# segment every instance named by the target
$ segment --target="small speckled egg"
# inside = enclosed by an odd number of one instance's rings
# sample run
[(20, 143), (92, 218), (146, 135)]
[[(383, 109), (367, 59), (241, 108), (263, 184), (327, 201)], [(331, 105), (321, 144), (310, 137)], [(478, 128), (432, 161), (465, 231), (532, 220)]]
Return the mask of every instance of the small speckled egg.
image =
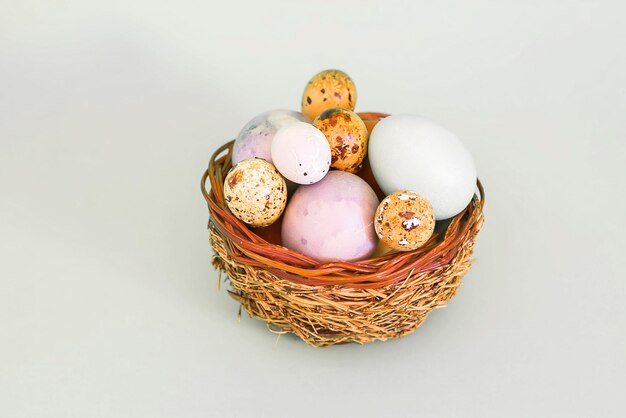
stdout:
[(419, 194), (409, 191), (401, 191), (390, 194), (382, 201), (376, 210), (374, 222), (376, 233), (383, 244), (395, 250), (402, 251), (408, 251), (416, 249), (428, 241), (432, 235), (435, 227), (435, 220), (433, 208), (429, 202)]
[(240, 132), (233, 145), (232, 162), (235, 165), (243, 160), (257, 157), (272, 162), (271, 155), (271, 142), (277, 130), (288, 124), (299, 121), (310, 122), (311, 119), (299, 112), (288, 110), (272, 110), (258, 115), (247, 123)]
[(291, 199), (284, 214), (282, 224), (282, 241), (284, 246), (320, 261), (341, 260), (360, 260), (370, 255), (375, 249), (377, 240), (373, 225), (375, 211), (379, 202), (375, 193), (367, 183), (356, 175), (341, 171), (334, 170), (316, 184), (299, 187)]
[(313, 121), (313, 125), (322, 131), (329, 143), (331, 150), (331, 167), (352, 173), (356, 173), (362, 168), (362, 164), (367, 152), (367, 146), (368, 134), (366, 126), (359, 116), (353, 112), (349, 110), (341, 108), (331, 108), (323, 112)]
[(230, 211), (239, 219), (253, 227), (260, 227), (270, 225), (278, 219), (284, 210), (287, 202), (287, 187), (285, 181), (273, 164), (259, 158), (254, 158), (242, 161), (232, 168), (227, 175), (224, 184), (224, 197)]
[(303, 94), (302, 101), (302, 113), (313, 119), (325, 110), (336, 107), (354, 110), (357, 97), (355, 85), (351, 78), (346, 74), (339, 70), (325, 70), (315, 75), (308, 83)]
[(276, 167), (284, 177), (298, 184), (314, 184), (323, 178), (329, 170), (331, 157), (330, 147), (323, 133), (309, 123), (297, 122), (279, 129), (276, 133), (271, 145), (271, 151), (272, 159)]

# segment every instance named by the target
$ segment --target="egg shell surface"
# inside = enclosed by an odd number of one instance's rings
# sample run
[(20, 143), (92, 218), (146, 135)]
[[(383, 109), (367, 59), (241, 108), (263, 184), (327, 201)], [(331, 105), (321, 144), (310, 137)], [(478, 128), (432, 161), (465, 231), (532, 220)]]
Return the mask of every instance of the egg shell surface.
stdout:
[(322, 179), (327, 173), (330, 166), (331, 156), (330, 147), (323, 133), (312, 125), (304, 122), (297, 122), (279, 129), (276, 133), (271, 145), (272, 160), (277, 168), (284, 177), (298, 184), (312, 184)]
[(261, 227), (270, 225), (278, 219), (285, 209), (287, 200), (287, 187), (284, 179), (272, 164), (263, 159), (255, 158), (242, 161), (231, 169), (226, 176), (224, 184), (224, 197), (228, 207), (235, 216), (247, 224), (254, 227)]
[(376, 211), (374, 226), (378, 237), (386, 246), (399, 251), (410, 251), (418, 248), (428, 241), (433, 234), (435, 223), (434, 211), (430, 203), (419, 194), (409, 191), (402, 191), (393, 193), (382, 200)]
[(461, 141), (453, 133), (425, 118), (412, 115), (391, 115), (377, 123), (370, 136), (368, 156), (374, 176), (383, 191), (387, 194), (402, 190), (411, 190), (425, 197), (432, 204), (437, 220), (446, 219), (456, 215), (466, 207), (473, 197), (476, 185), (476, 169), (472, 157)]
[(331, 70), (323, 71), (312, 77), (305, 88), (302, 99), (302, 113), (313, 119), (325, 110), (336, 107), (340, 107), (350, 110), (354, 110), (357, 97), (356, 88), (351, 78), (345, 73), (339, 70)]
[(251, 120), (242, 128), (233, 145), (232, 162), (235, 165), (243, 160), (257, 157), (272, 162), (271, 153), (271, 142), (277, 130), (291, 123), (300, 121), (305, 122), (311, 122), (311, 119), (299, 112), (281, 109), (265, 112), (258, 115)]
[(362, 259), (370, 255), (374, 250), (378, 241), (374, 229), (374, 215), (379, 201), (370, 186), (356, 175), (341, 171), (332, 171), (317, 184), (299, 187), (291, 199), (284, 213), (282, 228), (282, 241), (284, 246), (320, 261), (342, 260), (349, 261)]
[(323, 111), (313, 122), (313, 125), (322, 131), (329, 143), (331, 150), (331, 167), (352, 173), (358, 172), (361, 168), (367, 153), (368, 132), (364, 123), (358, 115), (349, 110), (341, 108), (334, 108)]

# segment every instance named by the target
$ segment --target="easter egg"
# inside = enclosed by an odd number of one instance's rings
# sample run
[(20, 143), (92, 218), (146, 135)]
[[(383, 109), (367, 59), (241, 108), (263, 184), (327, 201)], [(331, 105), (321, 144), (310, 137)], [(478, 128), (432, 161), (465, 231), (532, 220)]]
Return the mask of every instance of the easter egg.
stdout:
[(258, 115), (251, 120), (242, 128), (233, 145), (232, 162), (235, 165), (243, 160), (257, 157), (272, 162), (271, 155), (271, 142), (277, 130), (288, 124), (299, 121), (308, 122), (312, 120), (299, 112), (288, 110), (272, 110)]
[(379, 121), (373, 129), (369, 142), (369, 151), (368, 156), (374, 176), (383, 191), (387, 194), (402, 190), (411, 190), (421, 195), (431, 203), (437, 220), (450, 218), (461, 212), (469, 203), (473, 197), (476, 185), (476, 169), (471, 155), (460, 140), (451, 132), (429, 120), (418, 116), (408, 115), (393, 115)]
[(430, 203), (419, 194), (409, 191), (399, 191), (391, 194), (382, 200), (376, 211), (374, 224), (377, 235), (381, 242), (390, 248), (400, 251), (408, 251), (416, 249), (426, 243), (433, 234), (435, 223), (434, 211)]
[(237, 218), (254, 227), (260, 227), (269, 225), (276, 221), (284, 211), (287, 200), (287, 187), (284, 179), (272, 164), (263, 159), (254, 158), (242, 161), (233, 167), (228, 173), (224, 182), (224, 198), (229, 209)]
[(362, 164), (367, 152), (368, 131), (364, 123), (359, 116), (350, 110), (339, 108), (331, 108), (323, 112), (313, 121), (313, 125), (323, 132), (331, 148), (331, 167), (352, 173), (356, 173), (362, 168)]
[(304, 122), (296, 122), (277, 130), (271, 145), (271, 153), (273, 162), (282, 175), (293, 182), (300, 184), (312, 184), (322, 179), (329, 170), (331, 158), (330, 146), (323, 133), (312, 125)]
[(313, 119), (325, 110), (336, 107), (340, 107), (350, 110), (354, 110), (357, 97), (356, 89), (353, 81), (347, 74), (339, 70), (325, 70), (315, 75), (308, 83), (304, 91), (302, 99), (302, 113)]
[(377, 240), (373, 224), (375, 212), (379, 202), (374, 192), (367, 183), (354, 174), (341, 171), (332, 171), (317, 183), (299, 187), (291, 199), (284, 213), (282, 228), (282, 241), (284, 246), (320, 261), (343, 260), (358, 260), (369, 256), (376, 248)]

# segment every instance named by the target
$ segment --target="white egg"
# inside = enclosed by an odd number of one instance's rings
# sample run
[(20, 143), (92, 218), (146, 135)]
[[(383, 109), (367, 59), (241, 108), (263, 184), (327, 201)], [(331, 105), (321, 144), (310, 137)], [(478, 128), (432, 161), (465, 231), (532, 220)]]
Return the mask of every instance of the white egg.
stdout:
[(312, 184), (322, 179), (329, 170), (331, 158), (330, 146), (324, 134), (318, 129), (308, 123), (302, 122), (296, 122), (280, 128), (274, 136), (271, 145), (271, 155), (274, 164), (284, 177), (298, 184)]
[(383, 191), (388, 194), (401, 190), (412, 190), (422, 195), (432, 204), (437, 220), (447, 219), (456, 215), (468, 205), (474, 195), (476, 184), (476, 169), (472, 157), (461, 141), (452, 133), (428, 119), (412, 115), (392, 115), (380, 121), (374, 128), (369, 140), (369, 159), (374, 176)]

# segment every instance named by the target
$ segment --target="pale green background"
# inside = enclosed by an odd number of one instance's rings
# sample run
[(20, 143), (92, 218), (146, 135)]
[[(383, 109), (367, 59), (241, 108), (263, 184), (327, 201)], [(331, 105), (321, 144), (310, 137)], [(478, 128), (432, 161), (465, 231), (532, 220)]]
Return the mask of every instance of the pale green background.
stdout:
[[(623, 1), (476, 1), (472, 2), (294, 1), (236, 2), (0, 1), (0, 417), (178, 417), (225, 416), (626, 417), (625, 221), (626, 11)], [(298, 108), (301, 91), (311, 74), (329, 67), (342, 68), (354, 78), (359, 92), (357, 109), (422, 114), (455, 131), (473, 154), (487, 191), (486, 224), (478, 242), (476, 265), (447, 309), (436, 311), (414, 335), (392, 342), (314, 349), (289, 336), (278, 340), (256, 319), (236, 320), (237, 306), (217, 284), (217, 275), (210, 267), (206, 228), (207, 212), (198, 183), (212, 149), (234, 136), (253, 115), (272, 108)]]

